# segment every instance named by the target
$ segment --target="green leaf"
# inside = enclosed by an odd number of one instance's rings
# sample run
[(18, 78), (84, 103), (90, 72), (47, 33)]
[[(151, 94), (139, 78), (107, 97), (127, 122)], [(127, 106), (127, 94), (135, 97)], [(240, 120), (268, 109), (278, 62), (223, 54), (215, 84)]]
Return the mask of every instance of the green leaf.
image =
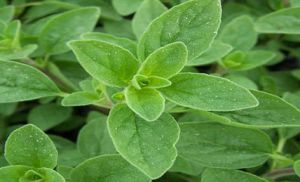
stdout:
[(33, 168), (26, 166), (12, 165), (14, 166), (8, 166), (0, 168), (0, 173), (1, 179), (0, 177), (0, 182), (19, 182), (19, 179), (29, 170)]
[(130, 109), (131, 109), (137, 114), (144, 119), (148, 121), (153, 121), (159, 118), (163, 112), (165, 107), (165, 100), (163, 96), (159, 92), (154, 89), (148, 88), (137, 89), (132, 86), (128, 86), (130, 87), (126, 88), (125, 93), (126, 102)]
[(71, 48), (75, 54), (79, 62), (83, 67), (91, 76), (100, 81), (110, 86), (122, 87), (126, 87), (137, 71), (138, 67), (138, 62), (136, 58), (128, 51), (118, 46), (103, 42), (92, 40), (83, 40), (79, 41), (73, 41), (69, 44)]
[(197, 57), (207, 49), (213, 41), (217, 33), (219, 27), (221, 16), (221, 4), (219, 0), (212, 1), (210, 0), (191, 0), (174, 7), (154, 20), (148, 27), (142, 36), (140, 41), (138, 45), (138, 55), (141, 60), (144, 60), (146, 57), (157, 49), (165, 45), (175, 42), (180, 41), (184, 43), (187, 47), (189, 55), (189, 61)]
[(254, 24), (252, 18), (248, 16), (243, 15), (234, 19), (225, 26), (222, 31), (219, 38), (221, 41), (232, 46), (234, 49), (239, 50), (245, 50), (243, 51), (249, 50), (256, 44), (258, 36), (254, 28)]
[(45, 50), (47, 54), (60, 54), (68, 51), (69, 49), (66, 43), (71, 40), (78, 39), (82, 33), (86, 33), (87, 32), (92, 31), (97, 22), (100, 15), (100, 11), (99, 8), (91, 7), (81, 8), (69, 11), (61, 14), (50, 20), (44, 27), (41, 32), (39, 36), (39, 43), (44, 50)]
[(296, 175), (300, 177), (300, 160), (296, 161), (294, 164), (294, 168)]
[(139, 74), (135, 75), (132, 81), (132, 84), (135, 88), (139, 89), (144, 88), (161, 88), (169, 86), (172, 84), (169, 80), (156, 76), (150, 76), (148, 77), (144, 75), (140, 75)]
[(36, 126), (29, 124), (17, 129), (11, 133), (6, 142), (5, 149), (5, 156), (7, 161), (12, 165), (23, 165), (35, 167), (39, 168), (42, 167), (52, 168), (56, 167), (58, 154), (56, 149), (50, 138), (38, 128)]
[(157, 76), (165, 78), (169, 78), (175, 75), (181, 71), (185, 65), (187, 61), (187, 58), (188, 54), (186, 46), (181, 42), (176, 42), (167, 45), (158, 49), (148, 56), (141, 66), (139, 73), (144, 75), (151, 76)]
[[(254, 129), (241, 128), (217, 124), (218, 123), (185, 122), (187, 123), (180, 123), (181, 134), (179, 142), (176, 146), (178, 150), (178, 155), (189, 161), (197, 162), (205, 167), (220, 168), (231, 169), (250, 168), (258, 166), (262, 164), (268, 160), (269, 156), (273, 151), (273, 145), (269, 137), (264, 133), (258, 130)], [(217, 122), (218, 118), (214, 118)]]
[(117, 37), (110, 34), (103, 33), (97, 32), (93, 32), (91, 33), (87, 33), (82, 35), (82, 38), (85, 39), (89, 39), (101, 41), (107, 42), (121, 47), (128, 50), (134, 55), (138, 54), (137, 53), (137, 44), (133, 41), (129, 39), (125, 38)]
[(160, 90), (167, 99), (179, 105), (191, 108), (209, 111), (228, 111), (244, 109), (254, 107), (258, 105), (258, 103), (254, 96), (246, 89), (226, 79), (214, 76), (204, 74), (192, 73), (182, 73), (177, 75), (170, 79), (172, 86), (160, 89)]
[(51, 103), (51, 104), (40, 105), (36, 107), (29, 112), (28, 119), (28, 123), (32, 124), (38, 127), (42, 130), (47, 130), (52, 128), (64, 122), (65, 121), (70, 117), (72, 113), (72, 109), (67, 107), (63, 107), (56, 104)]
[(299, 34), (300, 32), (300, 20), (299, 22), (300, 14), (300, 7), (293, 7), (291, 8), (287, 8), (270, 13), (261, 17), (255, 22), (255, 26), (256, 30), (257, 31), (261, 33), (271, 33), (292, 34)]
[(30, 66), (10, 61), (0, 61), (0, 93), (1, 91), (0, 99), (0, 103), (12, 102), (16, 102), (29, 100), (33, 100), (39, 98), (50, 96), (56, 96), (61, 94), (61, 91), (57, 87), (54, 82), (41, 72), (34, 68)]
[(125, 160), (119, 155), (103, 155), (93, 158), (89, 159), (77, 166), (71, 173), (71, 178), (72, 182), (117, 182), (127, 182), (131, 181), (132, 182), (150, 182), (151, 180), (137, 169)]
[(97, 94), (89, 92), (83, 91), (79, 91), (81, 92), (75, 92), (68, 95), (63, 98), (62, 103), (63, 106), (80, 106), (91, 105), (96, 103), (100, 101), (100, 97)]
[(275, 59), (276, 54), (270, 51), (260, 50), (255, 50), (246, 52), (240, 51), (236, 51), (230, 54), (224, 58), (221, 62), (222, 65), (226, 68), (232, 70), (239, 71), (243, 71), (252, 69), (266, 64), (272, 60), (274, 57)]
[(230, 75), (226, 75), (225, 78), (230, 80), (248, 89), (257, 90), (258, 88), (257, 84), (249, 78), (245, 76), (237, 74), (228, 74)]
[(33, 44), (30, 44), (20, 48), (12, 48), (4, 50), (0, 50), (0, 59), (7, 60), (11, 60), (22, 59), (26, 58), (37, 49), (37, 45)]
[(285, 101), (279, 97), (274, 95), (259, 91), (251, 91), (254, 96), (256, 97), (259, 102), (259, 104), (257, 107), (243, 110), (223, 113), (220, 114), (229, 118), (233, 121), (239, 124), (264, 128), (291, 127), (295, 127), (300, 126), (300, 120), (297, 118), (300, 118), (300, 111), (295, 107)]
[(78, 136), (77, 145), (78, 148), (81, 153), (90, 158), (93, 157), (104, 154), (112, 154), (116, 153), (116, 152), (111, 139), (108, 133), (107, 127), (106, 120), (101, 120), (97, 119), (89, 122), (83, 127), (81, 129)]
[(144, 0), (112, 0), (113, 5), (117, 12), (122, 15), (128, 15), (134, 13), (138, 8)]
[(0, 8), (0, 21), (4, 21), (2, 22), (7, 23), (13, 19), (15, 8), (14, 10), (14, 6), (7, 6)]
[(198, 176), (199, 175), (203, 172), (204, 168), (203, 166), (196, 162), (187, 160), (181, 157), (182, 156), (177, 156), (176, 160), (172, 167), (169, 171), (172, 172), (178, 172), (194, 176)]
[(188, 65), (192, 66), (195, 65), (205, 65), (213, 63), (219, 60), (223, 57), (227, 55), (228, 53), (232, 51), (233, 47), (227, 44), (223, 43), (219, 41), (214, 41), (210, 48), (208, 49), (202, 54), (198, 57), (189, 61)]
[(138, 9), (134, 16), (132, 20), (132, 25), (133, 31), (137, 38), (139, 39), (146, 29), (151, 22), (156, 18), (166, 11), (167, 11), (167, 9), (163, 3), (162, 3), (158, 0), (144, 0), (143, 2)]
[(135, 115), (126, 105), (122, 104), (114, 107), (111, 111), (108, 120), (108, 128), (114, 144), (118, 152), (128, 161), (153, 179), (157, 178), (164, 174), (173, 164), (177, 155), (175, 144), (177, 143), (179, 136), (179, 129), (177, 123), (171, 115), (165, 113), (158, 119), (152, 122), (148, 122)]
[(244, 171), (232, 170), (213, 169), (206, 169), (202, 175), (202, 177), (201, 182), (216, 182), (221, 180), (223, 182), (267, 182), (267, 180), (261, 178), (250, 173), (242, 172)]
[(65, 180), (60, 174), (55, 171), (51, 169), (45, 168), (39, 168), (41, 169), (36, 169), (28, 170), (25, 174), (25, 175), (20, 178), (19, 181), (20, 182), (30, 182), (34, 181), (51, 182), (65, 182)]

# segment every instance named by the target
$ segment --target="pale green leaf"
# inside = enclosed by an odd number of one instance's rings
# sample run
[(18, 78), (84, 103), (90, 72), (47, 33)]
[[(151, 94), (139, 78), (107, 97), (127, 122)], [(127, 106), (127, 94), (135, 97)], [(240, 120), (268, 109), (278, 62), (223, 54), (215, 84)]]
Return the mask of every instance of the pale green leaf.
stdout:
[(139, 39), (146, 29), (151, 22), (156, 18), (166, 11), (167, 9), (163, 3), (162, 3), (158, 0), (144, 0), (143, 2), (138, 9), (134, 16), (132, 20), (132, 25), (133, 31), (138, 39)]
[(144, 0), (112, 0), (113, 5), (117, 12), (122, 15), (128, 15), (134, 13), (138, 8)]
[(252, 18), (248, 16), (243, 15), (234, 19), (225, 26), (222, 31), (219, 38), (221, 41), (232, 46), (234, 49), (239, 50), (245, 50), (243, 51), (249, 50), (256, 44), (258, 36), (254, 28), (254, 24)]
[(131, 109), (137, 114), (144, 119), (148, 121), (153, 121), (159, 118), (162, 113), (163, 113), (165, 106), (165, 100), (163, 96), (157, 91), (155, 89), (147, 88), (137, 89), (132, 86), (128, 86), (130, 87), (126, 88), (125, 93), (126, 102), (130, 109)]
[(5, 157), (8, 162), (12, 165), (23, 165), (35, 167), (39, 168), (40, 167), (54, 168), (56, 166), (57, 162), (58, 153), (53, 143), (49, 137), (38, 128), (36, 126), (29, 124), (17, 129), (11, 133), (6, 142), (5, 149)]
[(126, 87), (137, 71), (138, 67), (138, 62), (136, 58), (128, 51), (118, 46), (107, 43), (94, 40), (82, 40), (78, 41), (73, 41), (69, 44), (71, 48), (75, 54), (79, 62), (83, 67), (91, 76), (100, 81), (110, 86), (122, 87)]
[(11, 61), (0, 61), (0, 103), (13, 102), (32, 100), (39, 98), (51, 96), (56, 96), (61, 94), (61, 92), (52, 80), (51, 80), (45, 75), (41, 72), (34, 68), (26, 65)]
[(78, 91), (80, 92), (75, 92), (65, 96), (62, 101), (62, 105), (65, 106), (80, 106), (91, 105), (98, 102), (100, 99), (100, 98), (97, 94), (89, 92), (83, 91)]
[(213, 169), (206, 169), (202, 175), (202, 177), (201, 182), (224, 182), (266, 182), (268, 181), (264, 179), (254, 175), (250, 173), (242, 172), (244, 171), (232, 170)]
[(179, 129), (177, 123), (171, 115), (165, 113), (158, 119), (152, 122), (148, 122), (135, 115), (125, 104), (115, 106), (110, 113), (108, 120), (108, 126), (111, 137), (118, 152), (128, 161), (153, 179), (157, 178), (164, 174), (173, 164), (177, 155), (175, 144), (177, 143), (179, 136)]
[(209, 111), (228, 111), (244, 109), (254, 107), (258, 105), (258, 103), (254, 96), (246, 89), (226, 79), (218, 77), (205, 74), (191, 73), (182, 73), (177, 75), (170, 79), (172, 83), (171, 87), (167, 87), (160, 89), (160, 90), (167, 99), (179, 105), (191, 108)]
[(197, 57), (207, 49), (213, 41), (217, 33), (219, 27), (221, 16), (221, 4), (219, 0), (212, 1), (210, 0), (191, 0), (174, 7), (154, 20), (148, 27), (142, 36), (140, 41), (138, 45), (138, 55), (141, 60), (144, 60), (146, 57), (157, 49), (165, 45), (175, 42), (180, 41), (184, 43), (187, 47), (189, 56), (189, 60), (193, 59)]
[(252, 91), (252, 94), (256, 97), (260, 104), (256, 107), (238, 111), (228, 112), (221, 113), (222, 115), (227, 117), (239, 124), (264, 128), (290, 127), (295, 127), (300, 126), (300, 112), (297, 108), (290, 104), (285, 101), (279, 97), (271, 94), (259, 91)]
[(20, 178), (18, 182), (32, 182), (34, 179), (34, 181), (51, 182), (65, 182), (65, 180), (60, 174), (53, 170), (48, 168), (38, 168), (40, 169), (35, 169), (29, 170)]
[[(178, 150), (178, 156), (191, 161), (196, 162), (206, 167), (232, 169), (249, 168), (258, 166), (267, 161), (269, 157), (273, 152), (273, 144), (269, 137), (261, 131), (255, 129), (251, 129), (228, 126), (215, 123), (187, 122), (180, 124), (181, 133), (179, 142), (176, 146)], [(217, 123), (219, 118), (214, 118)]]
[(47, 54), (58, 54), (63, 53), (68, 51), (69, 49), (66, 43), (71, 40), (78, 39), (80, 35), (87, 32), (92, 31), (97, 22), (100, 15), (100, 11), (99, 8), (91, 7), (81, 8), (73, 10), (63, 13), (59, 15), (47, 22), (47, 23), (43, 28), (39, 37), (39, 43), (44, 50), (45, 50)]
[(258, 19), (255, 23), (255, 27), (258, 32), (263, 33), (269, 33), (290, 34), (299, 34), (300, 32), (300, 7), (294, 7), (290, 8), (287, 8), (279, 10), (263, 16)]
[(125, 160), (119, 155), (103, 155), (93, 158), (89, 159), (77, 166), (71, 173), (71, 178), (72, 182), (130, 182), (150, 182), (151, 180), (136, 168), (129, 163)]
[(294, 164), (294, 168), (296, 175), (300, 177), (300, 160), (296, 161)]
[(157, 76), (165, 78), (169, 78), (175, 75), (181, 71), (185, 65), (187, 61), (187, 58), (188, 54), (186, 46), (181, 42), (176, 42), (167, 45), (158, 49), (149, 55), (145, 61), (143, 63), (140, 68), (139, 73), (144, 75), (151, 76)]
[(120, 37), (112, 36), (114, 35), (98, 32), (94, 32), (90, 33), (87, 33), (82, 35), (82, 38), (85, 39), (89, 39), (101, 41), (107, 42), (121, 47), (128, 50), (134, 55), (138, 54), (137, 53), (137, 44), (133, 41), (129, 39)]
[(80, 152), (89, 158), (104, 154), (112, 154), (116, 153), (116, 152), (111, 139), (108, 133), (107, 127), (106, 120), (96, 119), (98, 120), (93, 120), (89, 122), (80, 130), (77, 141), (77, 146)]
[(148, 77), (144, 75), (140, 75), (139, 74), (135, 75), (132, 81), (132, 84), (135, 88), (139, 89), (144, 88), (161, 88), (169, 86), (172, 84), (169, 80), (156, 76), (150, 76)]
[(274, 57), (275, 59), (276, 54), (271, 51), (259, 50), (252, 50), (254, 51), (249, 51), (245, 52), (241, 51), (237, 51), (233, 52), (224, 58), (221, 62), (222, 65), (226, 68), (232, 70), (239, 71), (243, 71), (252, 69), (266, 64), (271, 61)]
[(228, 44), (223, 43), (219, 41), (214, 41), (210, 48), (208, 49), (202, 54), (198, 57), (189, 61), (188, 65), (205, 65), (213, 63), (220, 60), (220, 59), (228, 54), (233, 48), (233, 47)]
[(8, 166), (0, 168), (0, 173), (1, 179), (0, 177), (0, 182), (19, 182), (19, 180), (27, 171), (32, 169), (32, 167), (16, 165), (11, 165), (13, 166)]
[(38, 127), (43, 130), (47, 130), (52, 128), (62, 123), (68, 119), (71, 115), (72, 113), (72, 109), (67, 107), (63, 107), (56, 104), (51, 103), (51, 104), (40, 105), (34, 108), (29, 112), (28, 117), (28, 123), (32, 124)]

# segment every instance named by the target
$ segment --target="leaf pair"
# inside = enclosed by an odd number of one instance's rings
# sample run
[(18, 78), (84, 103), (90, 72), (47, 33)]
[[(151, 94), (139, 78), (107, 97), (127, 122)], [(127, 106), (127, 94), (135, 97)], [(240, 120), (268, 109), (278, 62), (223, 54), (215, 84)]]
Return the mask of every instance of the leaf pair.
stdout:
[(58, 153), (55, 146), (52, 142), (50, 138), (39, 129), (33, 125), (26, 125), (12, 132), (6, 142), (5, 149), (5, 159), (9, 162), (10, 166), (0, 168), (0, 172), (1, 176), (0, 181), (2, 182), (6, 182), (25, 181), (23, 182), (38, 180), (45, 182), (65, 182), (64, 178), (59, 174), (52, 170), (57, 164)]

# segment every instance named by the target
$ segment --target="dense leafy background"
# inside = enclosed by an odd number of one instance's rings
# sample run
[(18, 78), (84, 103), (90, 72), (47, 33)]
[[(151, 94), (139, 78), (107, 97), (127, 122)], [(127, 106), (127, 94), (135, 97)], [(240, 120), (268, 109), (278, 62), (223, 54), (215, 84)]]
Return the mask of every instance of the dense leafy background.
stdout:
[(73, 0), (48, 0), (44, 1), (26, 0), (0, 0), (0, 182), (209, 182), (300, 182), (300, 0)]

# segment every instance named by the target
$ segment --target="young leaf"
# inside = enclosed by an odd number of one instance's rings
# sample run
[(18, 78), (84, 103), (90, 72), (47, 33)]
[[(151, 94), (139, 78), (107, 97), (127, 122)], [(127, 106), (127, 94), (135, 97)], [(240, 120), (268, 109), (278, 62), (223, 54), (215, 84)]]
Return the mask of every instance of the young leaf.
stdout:
[(299, 34), (300, 32), (300, 20), (299, 22), (300, 14), (300, 7), (294, 7), (290, 8), (287, 8), (279, 10), (263, 16), (258, 19), (255, 23), (255, 30), (261, 33), (272, 33), (293, 34)]
[(226, 182), (266, 182), (268, 181), (252, 174), (237, 170), (231, 170), (213, 169), (206, 169), (202, 175), (202, 179), (201, 182), (215, 182), (219, 181)]
[(118, 46), (104, 42), (97, 41), (93, 40), (82, 40), (80, 41), (73, 41), (69, 44), (71, 48), (75, 54), (79, 62), (83, 67), (91, 76), (100, 81), (110, 86), (121, 87), (126, 87), (129, 83), (132, 78), (137, 71), (138, 67), (138, 62), (136, 58), (128, 51)]
[(145, 88), (161, 88), (169, 86), (172, 84), (169, 80), (156, 76), (149, 76), (149, 77), (142, 75), (136, 74), (138, 75), (135, 75), (132, 81), (132, 85), (136, 88), (138, 89)]
[(39, 43), (44, 50), (45, 50), (48, 55), (51, 54), (51, 55), (63, 53), (68, 51), (69, 49), (66, 44), (70, 40), (78, 39), (82, 33), (86, 33), (87, 32), (92, 31), (97, 22), (100, 15), (100, 11), (99, 8), (91, 7), (81, 8), (69, 11), (59, 15), (49, 21), (43, 28), (39, 37)]
[(125, 38), (117, 37), (110, 34), (103, 33), (99, 32), (93, 32), (91, 33), (87, 33), (82, 35), (83, 40), (84, 39), (88, 39), (102, 41), (110, 43), (121, 47), (128, 50), (134, 55), (138, 54), (137, 53), (137, 44), (133, 41), (129, 39)]
[(258, 105), (258, 103), (254, 96), (246, 89), (228, 80), (218, 77), (204, 74), (188, 73), (182, 73), (177, 75), (170, 79), (172, 83), (171, 87), (167, 87), (160, 89), (160, 90), (167, 99), (179, 105), (191, 108), (209, 111), (228, 111), (244, 109), (254, 107)]
[(60, 174), (53, 170), (48, 168), (42, 168), (38, 169), (35, 169), (29, 170), (18, 180), (21, 182), (30, 182), (34, 180), (35, 181), (40, 181), (42, 180), (44, 182), (65, 182), (65, 180)]
[(72, 170), (71, 174), (71, 178), (72, 182), (117, 182), (115, 181), (122, 182), (150, 182), (151, 180), (141, 172), (125, 160), (119, 155), (103, 155), (93, 158), (89, 159), (82, 163)]
[(133, 13), (137, 10), (140, 5), (144, 0), (112, 0), (112, 2), (114, 7), (117, 11), (119, 13), (122, 15), (128, 15)]
[(50, 96), (56, 96), (61, 94), (61, 92), (52, 80), (51, 80), (45, 75), (36, 69), (30, 66), (11, 61), (0, 61), (0, 93), (1, 91), (0, 99), (0, 103), (12, 102), (16, 102), (29, 100), (33, 100), (39, 98)]
[(300, 120), (297, 118), (300, 118), (300, 111), (296, 108), (282, 99), (277, 96), (269, 94), (264, 92), (258, 91), (251, 91), (254, 96), (256, 97), (259, 102), (259, 104), (257, 107), (238, 111), (220, 113), (223, 115), (240, 124), (248, 125), (258, 127), (264, 128), (289, 127), (295, 127), (300, 126)]
[(97, 94), (89, 92), (83, 91), (79, 92), (75, 92), (68, 95), (64, 97), (61, 104), (64, 106), (81, 106), (90, 105), (95, 103), (99, 101), (100, 99), (100, 98)]
[(11, 165), (13, 166), (8, 166), (0, 168), (0, 173), (1, 179), (0, 177), (0, 182), (19, 182), (19, 180), (28, 170), (32, 169), (32, 167), (16, 165)]
[(256, 44), (258, 36), (254, 28), (254, 24), (252, 18), (248, 16), (243, 15), (234, 19), (228, 24), (225, 26), (219, 37), (221, 41), (232, 46), (234, 49), (238, 50), (242, 50), (244, 51), (249, 50)]
[(133, 87), (134, 86), (130, 86), (125, 90), (125, 94), (126, 102), (130, 109), (131, 109), (137, 114), (144, 119), (148, 121), (153, 121), (159, 118), (163, 112), (165, 107), (165, 100), (164, 98), (159, 92), (154, 89), (148, 88), (143, 88), (139, 90)]
[(232, 51), (233, 47), (228, 44), (223, 43), (219, 41), (214, 41), (209, 49), (208, 49), (202, 54), (198, 57), (189, 61), (188, 65), (192, 66), (195, 65), (205, 65), (213, 63), (219, 60), (223, 57), (227, 55), (228, 53)]
[(220, 24), (221, 14), (221, 4), (219, 0), (212, 1), (210, 0), (191, 0), (174, 7), (154, 20), (148, 27), (142, 36), (140, 41), (138, 45), (138, 55), (141, 60), (144, 60), (146, 57), (157, 49), (165, 45), (175, 42), (179, 41), (183, 42), (187, 46), (188, 52), (188, 56), (189, 60), (193, 59), (197, 57), (207, 49), (208, 49), (215, 37)]
[(80, 152), (86, 156), (90, 158), (90, 157), (94, 157), (98, 155), (107, 154), (112, 154), (116, 153), (116, 152), (111, 139), (108, 133), (106, 122), (106, 120), (101, 120), (97, 119), (89, 122), (80, 130), (78, 137), (77, 146)]
[(139, 71), (140, 74), (148, 76), (157, 76), (165, 78), (169, 78), (175, 75), (181, 71), (185, 65), (187, 61), (187, 58), (188, 54), (186, 46), (181, 42), (176, 42), (167, 45), (158, 49), (151, 54), (150, 54), (142, 65)]
[(51, 168), (56, 167), (58, 154), (56, 149), (50, 138), (38, 128), (35, 126), (30, 124), (17, 129), (11, 133), (6, 142), (5, 149), (5, 157), (8, 162), (12, 165), (23, 165), (30, 166), (38, 168), (44, 167)]
[(151, 22), (156, 18), (166, 11), (167, 11), (167, 9), (163, 3), (162, 3), (158, 0), (144, 0), (143, 2), (138, 9), (134, 16), (132, 20), (132, 25), (133, 31), (138, 39), (139, 39), (146, 29)]
[(28, 119), (28, 123), (32, 124), (45, 131), (46, 130), (50, 129), (62, 123), (68, 119), (71, 115), (72, 113), (72, 109), (70, 108), (60, 106), (56, 104), (47, 104), (43, 105), (40, 105), (36, 107), (29, 112)]
[(254, 50), (252, 51), (245, 52), (241, 51), (236, 51), (230, 54), (224, 58), (221, 62), (222, 65), (226, 68), (232, 70), (239, 71), (243, 71), (252, 69), (266, 64), (272, 60), (277, 55), (270, 51), (260, 50)]
[(190, 161), (197, 162), (205, 167), (232, 169), (249, 168), (259, 166), (268, 160), (269, 156), (273, 151), (273, 145), (269, 137), (264, 133), (255, 129), (248, 129), (222, 125), (215, 123), (188, 122), (180, 124), (181, 133), (179, 142), (176, 146), (178, 150), (178, 156)]
[(108, 120), (108, 128), (114, 144), (118, 152), (128, 161), (153, 179), (157, 178), (164, 174), (173, 164), (177, 155), (175, 144), (177, 143), (179, 136), (179, 128), (177, 123), (171, 115), (165, 113), (158, 119), (152, 122), (148, 122), (135, 115), (126, 105), (122, 104), (114, 107), (110, 113)]

